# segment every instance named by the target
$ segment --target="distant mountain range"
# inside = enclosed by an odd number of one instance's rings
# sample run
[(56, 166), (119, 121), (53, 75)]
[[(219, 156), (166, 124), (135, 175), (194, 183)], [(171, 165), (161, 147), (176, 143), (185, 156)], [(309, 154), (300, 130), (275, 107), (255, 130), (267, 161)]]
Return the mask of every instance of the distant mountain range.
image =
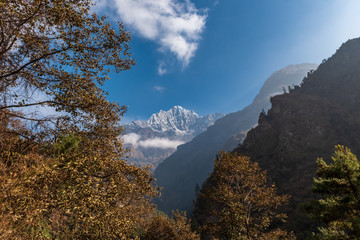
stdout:
[[(266, 170), (271, 181), (275, 182), (280, 194), (291, 194), (291, 200), (286, 210), (288, 215), (287, 228), (295, 231), (298, 239), (305, 239), (304, 232), (313, 230), (314, 226), (301, 210), (301, 204), (314, 197), (311, 190), (317, 167), (316, 158), (321, 157), (328, 161), (334, 151), (334, 146), (338, 144), (347, 146), (359, 157), (360, 149), (360, 37), (344, 43), (335, 54), (320, 65), (317, 70), (309, 74), (300, 87), (295, 87), (288, 93), (271, 98), (272, 108), (267, 112), (260, 115), (258, 126), (248, 132), (247, 136), (242, 145), (234, 150), (239, 153), (250, 157), (252, 161), (258, 162), (262, 169)], [(208, 200), (200, 197), (197, 202), (193, 217), (201, 225), (204, 219), (211, 217), (211, 213), (207, 211)], [(209, 182), (203, 186), (207, 188)]]
[(175, 152), (159, 165), (155, 171), (155, 177), (158, 181), (158, 185), (163, 188), (162, 192), (162, 196), (157, 202), (159, 209), (169, 213), (175, 209), (186, 210), (189, 214), (192, 209), (196, 185), (201, 186), (213, 169), (213, 164), (216, 154), (219, 150), (231, 150), (241, 143), (245, 137), (248, 130), (256, 125), (259, 115), (263, 111), (267, 111), (270, 107), (270, 97), (279, 94), (289, 91), (289, 86), (299, 85), (309, 71), (317, 68), (317, 64), (301, 64), (297, 65), (291, 65), (272, 74), (265, 82), (259, 93), (255, 98), (251, 104), (240, 111), (229, 114), (217, 121), (204, 132), (197, 136), (191, 141), (178, 147), (177, 151)]
[(131, 156), (128, 161), (138, 165), (143, 165), (150, 164), (155, 168), (159, 163), (175, 151), (178, 146), (189, 141), (212, 125), (218, 119), (224, 116), (224, 114), (217, 114), (202, 116), (200, 116), (192, 110), (188, 110), (180, 106), (175, 106), (166, 112), (162, 110), (158, 113), (154, 114), (146, 121), (134, 121), (126, 125), (125, 124), (126, 134), (123, 138), (124, 138), (125, 147), (130, 148), (132, 152)]

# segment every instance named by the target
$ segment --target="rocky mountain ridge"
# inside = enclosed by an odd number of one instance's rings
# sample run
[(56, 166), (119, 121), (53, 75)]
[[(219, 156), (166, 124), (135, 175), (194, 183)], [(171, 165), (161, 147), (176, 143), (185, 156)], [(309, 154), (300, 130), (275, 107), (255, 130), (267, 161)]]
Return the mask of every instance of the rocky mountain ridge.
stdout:
[(127, 131), (131, 132), (135, 131), (140, 128), (149, 128), (154, 131), (160, 132), (164, 132), (171, 131), (180, 134), (191, 134), (204, 131), (208, 127), (214, 123), (218, 119), (225, 115), (217, 113), (212, 115), (200, 116), (192, 110), (186, 109), (180, 106), (175, 106), (167, 111), (161, 110), (158, 113), (152, 114), (150, 118), (146, 121), (134, 121), (126, 125)]
[[(360, 38), (351, 40), (342, 45), (332, 57), (322, 63), (316, 71), (309, 73), (299, 88), (295, 87), (288, 93), (271, 98), (272, 108), (266, 113), (262, 113), (259, 118), (257, 127), (249, 131), (242, 145), (235, 149), (239, 153), (250, 157), (252, 161), (258, 162), (261, 168), (267, 171), (270, 181), (275, 183), (278, 188), (279, 193), (291, 195), (291, 200), (286, 210), (288, 215), (287, 228), (295, 231), (298, 239), (305, 239), (304, 232), (309, 231), (313, 225), (301, 210), (301, 204), (312, 198), (316, 197), (311, 192), (313, 179), (317, 168), (316, 160), (319, 156), (328, 161), (333, 152), (335, 145), (340, 144), (348, 147), (359, 156), (360, 152), (360, 66)], [(199, 198), (193, 216), (200, 225), (204, 218), (212, 215), (206, 211), (207, 200)]]
[(241, 143), (245, 137), (247, 131), (256, 125), (259, 114), (263, 110), (267, 110), (271, 105), (269, 100), (271, 96), (282, 93), (291, 86), (300, 84), (303, 79), (309, 71), (317, 68), (317, 64), (301, 64), (297, 65), (291, 65), (272, 74), (265, 82), (259, 93), (251, 104), (240, 111), (229, 114), (217, 121), (204, 132), (197, 136), (192, 141), (178, 147), (177, 151), (172, 154), (163, 162), (158, 167), (155, 171), (155, 176), (158, 181), (158, 186), (163, 187), (162, 194), (162, 198), (157, 201), (158, 208), (168, 213), (175, 209), (185, 210), (190, 213), (193, 205), (193, 201), (195, 197), (195, 191), (196, 185), (201, 186), (213, 169), (213, 161), (218, 151), (222, 150), (231, 150)]
[(124, 138), (125, 147), (130, 148), (132, 153), (128, 161), (138, 165), (143, 165), (150, 164), (154, 168), (163, 160), (175, 151), (178, 146), (187, 142), (194, 138), (195, 136), (204, 131), (218, 119), (225, 115), (217, 113), (212, 115), (200, 116), (198, 114), (191, 110), (186, 109), (180, 106), (175, 106), (167, 111), (160, 110), (158, 113), (152, 114), (147, 121), (134, 121), (126, 125), (125, 124), (126, 135), (122, 138)]

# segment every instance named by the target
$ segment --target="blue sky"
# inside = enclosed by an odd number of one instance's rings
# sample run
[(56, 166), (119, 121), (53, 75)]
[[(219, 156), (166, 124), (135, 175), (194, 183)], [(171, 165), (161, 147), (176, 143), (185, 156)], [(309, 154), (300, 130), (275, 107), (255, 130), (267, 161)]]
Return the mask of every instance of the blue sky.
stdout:
[(351, 38), (360, 37), (360, 0), (355, 0), (99, 0), (99, 4), (95, 9), (100, 15), (105, 14), (113, 21), (121, 21), (132, 34), (131, 48), (137, 63), (131, 70), (111, 75), (111, 79), (104, 87), (109, 93), (108, 99), (129, 106), (123, 122), (134, 120), (145, 120), (153, 113), (179, 105), (203, 115), (217, 112), (228, 113), (240, 110), (251, 102), (266, 79), (273, 72), (291, 64), (307, 63), (319, 63), (324, 59), (330, 57), (341, 44)]

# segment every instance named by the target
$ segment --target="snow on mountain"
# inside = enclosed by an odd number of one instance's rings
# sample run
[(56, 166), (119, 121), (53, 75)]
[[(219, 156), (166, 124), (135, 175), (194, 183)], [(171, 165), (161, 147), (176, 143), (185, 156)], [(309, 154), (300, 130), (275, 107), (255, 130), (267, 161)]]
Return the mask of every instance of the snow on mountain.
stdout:
[(167, 111), (160, 110), (159, 113), (152, 114), (150, 118), (146, 121), (134, 121), (127, 125), (126, 126), (127, 132), (131, 132), (135, 131), (139, 129), (149, 128), (154, 131), (159, 132), (175, 132), (181, 134), (191, 134), (200, 132), (204, 131), (208, 127), (212, 125), (218, 119), (225, 115), (223, 114), (216, 114), (212, 115), (200, 116), (198, 114), (191, 110), (186, 109), (180, 106), (175, 106)]
[(131, 149), (132, 153), (129, 162), (141, 165), (150, 164), (155, 167), (163, 160), (174, 152), (178, 146), (192, 140), (194, 137), (203, 132), (210, 126), (214, 124), (216, 120), (224, 116), (224, 114), (219, 114), (200, 116), (198, 114), (191, 110), (186, 109), (180, 106), (175, 106), (167, 111), (161, 111), (152, 115), (147, 121), (134, 121), (126, 125), (125, 124), (126, 134), (123, 138), (125, 146)]
[(188, 110), (183, 108), (180, 106), (176, 106), (167, 111), (162, 111), (162, 110), (158, 113), (157, 114), (153, 114), (147, 122), (152, 127), (157, 130), (164, 131), (171, 130), (169, 129), (176, 131), (189, 131), (190, 126), (191, 126), (201, 117), (193, 111)]
[(228, 114), (217, 121), (205, 131), (197, 136), (191, 141), (178, 147), (176, 152), (163, 161), (157, 168), (154, 175), (157, 180), (157, 184), (163, 188), (161, 198), (157, 203), (159, 209), (168, 213), (176, 209), (185, 210), (192, 213), (193, 201), (195, 194), (195, 187), (197, 183), (200, 187), (211, 172), (213, 168), (216, 155), (220, 150), (226, 150), (230, 151), (242, 142), (248, 130), (256, 125), (262, 110), (266, 111), (271, 107), (270, 96), (278, 95), (287, 90), (289, 85), (291, 89), (296, 85), (300, 84), (309, 71), (317, 68), (317, 64), (301, 64), (297, 65), (292, 65), (275, 72), (267, 79), (252, 103), (240, 111)]

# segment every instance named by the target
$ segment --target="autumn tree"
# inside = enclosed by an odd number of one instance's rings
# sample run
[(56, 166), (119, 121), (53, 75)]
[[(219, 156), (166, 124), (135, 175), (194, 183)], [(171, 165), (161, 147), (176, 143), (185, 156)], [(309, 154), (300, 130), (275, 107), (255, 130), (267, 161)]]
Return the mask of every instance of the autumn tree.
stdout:
[[(72, 123), (79, 128), (89, 129), (98, 127), (100, 121), (102, 127), (107, 126), (106, 121), (116, 121), (120, 115), (124, 112), (125, 108), (109, 102), (105, 98), (106, 94), (99, 88), (108, 78), (109, 71), (114, 68), (117, 72), (128, 69), (134, 64), (129, 48), (128, 42), (131, 37), (120, 23), (118, 31), (114, 31), (104, 17), (99, 18), (96, 14), (89, 12), (93, 2), (89, 0), (76, 1), (70, 0), (55, 1), (51, 0), (21, 0), (7, 1), (1, 0), (0, 7), (0, 86), (1, 101), (0, 110), (9, 110), (5, 113), (11, 117), (20, 118), (30, 124), (44, 127), (46, 123), (57, 124), (58, 127)], [(37, 114), (33, 112), (36, 106), (51, 107), (60, 113), (53, 116)], [(34, 107), (30, 110), (22, 111), (22, 115), (14, 111), (18, 109), (27, 109), (24, 107)], [(67, 114), (59, 114), (63, 111)], [(107, 135), (110, 129), (106, 129)]]
[(129, 69), (134, 63), (128, 44), (130, 36), (120, 23), (115, 31), (105, 18), (90, 12), (92, 0), (0, 0), (0, 179), (0, 239), (125, 239), (134, 238), (133, 232), (142, 221), (142, 217), (153, 209), (148, 200), (157, 193), (149, 170), (128, 165), (124, 160), (124, 151), (120, 137), (123, 129), (119, 123), (120, 119), (126, 108), (106, 100), (106, 94), (101, 88), (111, 70), (120, 71)]
[(307, 207), (310, 212), (312, 217), (322, 222), (325, 226), (319, 228), (319, 233), (314, 237), (317, 239), (360, 239), (360, 163), (356, 156), (347, 147), (336, 145), (334, 154), (331, 158), (332, 162), (328, 164), (321, 158), (317, 159), (318, 170), (316, 171), (317, 177), (314, 181), (313, 188), (313, 192), (320, 194), (322, 198), (311, 203)]
[(186, 213), (177, 211), (174, 211), (171, 218), (164, 214), (158, 214), (152, 217), (147, 226), (143, 235), (141, 239), (146, 240), (200, 240), (200, 235), (192, 231), (190, 223), (186, 216)]
[(240, 156), (236, 153), (220, 152), (215, 162), (214, 170), (207, 182), (211, 184), (204, 188), (199, 196), (210, 200), (213, 209), (211, 215), (207, 219), (202, 229), (204, 234), (210, 236), (214, 239), (291, 239), (292, 235), (283, 230), (270, 228), (272, 221), (285, 221), (285, 215), (277, 212), (278, 208), (288, 201), (288, 196), (276, 194), (276, 189), (274, 185), (268, 186), (266, 182), (266, 173), (260, 169), (257, 163), (251, 162), (249, 158), (244, 156)]

